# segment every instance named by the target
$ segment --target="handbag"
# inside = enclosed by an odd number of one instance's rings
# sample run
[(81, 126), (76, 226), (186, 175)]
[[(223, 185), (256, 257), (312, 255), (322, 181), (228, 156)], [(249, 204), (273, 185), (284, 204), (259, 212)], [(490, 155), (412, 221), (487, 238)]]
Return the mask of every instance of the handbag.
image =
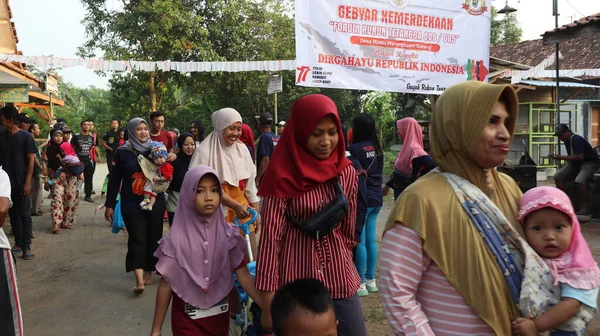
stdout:
[(349, 204), (339, 181), (340, 180), (336, 178), (335, 184), (336, 192), (335, 198), (305, 222), (302, 222), (286, 212), (286, 218), (304, 233), (309, 236), (317, 240), (321, 240), (339, 226), (341, 222), (347, 214), (349, 210)]
[(411, 175), (395, 170), (394, 171), (391, 176), (393, 189), (398, 192), (402, 192), (403, 191), (411, 184), (415, 181), (415, 178)]
[(115, 234), (117, 234), (126, 227), (122, 216), (121, 207), (121, 201), (119, 200), (116, 205), (114, 209), (113, 219), (111, 232)]

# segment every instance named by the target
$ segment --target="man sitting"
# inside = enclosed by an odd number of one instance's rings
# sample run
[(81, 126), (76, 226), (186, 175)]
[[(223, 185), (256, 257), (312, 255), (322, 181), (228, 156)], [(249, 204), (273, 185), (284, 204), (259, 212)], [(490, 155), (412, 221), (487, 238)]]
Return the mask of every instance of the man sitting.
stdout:
[(568, 155), (552, 155), (551, 157), (556, 160), (564, 160), (568, 163), (556, 172), (554, 176), (556, 186), (566, 193), (566, 181), (573, 181), (576, 183), (581, 207), (577, 214), (582, 215), (588, 214), (588, 196), (587, 183), (592, 179), (594, 174), (600, 165), (600, 159), (588, 141), (579, 135), (575, 134), (569, 129), (568, 125), (563, 124), (556, 126), (556, 131), (554, 135), (564, 142)]

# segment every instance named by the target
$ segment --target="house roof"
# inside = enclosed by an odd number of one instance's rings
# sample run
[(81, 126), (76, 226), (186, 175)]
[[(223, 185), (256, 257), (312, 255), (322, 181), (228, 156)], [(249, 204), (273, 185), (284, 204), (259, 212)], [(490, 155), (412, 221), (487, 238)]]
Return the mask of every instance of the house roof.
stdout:
[[(599, 89), (600, 87), (600, 86), (590, 84), (574, 82), (566, 82), (560, 81), (559, 84), (561, 87), (580, 88), (595, 89)], [(537, 80), (523, 80), (519, 83), (526, 84), (544, 87), (554, 87), (556, 86), (556, 82)]]
[[(560, 51), (563, 57), (560, 60), (560, 68), (565, 70), (570, 69), (600, 69), (600, 54), (596, 48), (600, 43), (600, 25), (589, 25), (582, 28), (577, 32), (560, 42)], [(493, 46), (490, 50), (490, 56), (508, 61), (533, 67), (539, 64), (555, 52), (555, 44), (544, 44), (544, 39), (535, 39), (516, 43)], [(555, 65), (553, 64), (545, 69), (550, 70), (555, 69)]]
[(546, 32), (542, 35), (545, 39), (554, 34), (566, 32), (567, 33), (573, 32), (580, 29), (584, 26), (591, 24), (600, 24), (600, 13), (596, 13), (591, 15), (580, 18), (580, 19), (568, 24), (566, 24), (560, 27)]

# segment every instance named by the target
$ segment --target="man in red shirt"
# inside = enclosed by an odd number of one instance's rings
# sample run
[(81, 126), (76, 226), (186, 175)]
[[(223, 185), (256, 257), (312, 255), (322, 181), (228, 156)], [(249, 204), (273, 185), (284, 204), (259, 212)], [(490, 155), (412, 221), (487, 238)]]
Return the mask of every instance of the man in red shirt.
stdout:
[(164, 130), (165, 123), (165, 119), (163, 111), (155, 111), (150, 114), (150, 118), (151, 126), (150, 136), (153, 141), (158, 141), (163, 143), (166, 147), (168, 152), (172, 154), (173, 148), (173, 143), (172, 138), (167, 131)]

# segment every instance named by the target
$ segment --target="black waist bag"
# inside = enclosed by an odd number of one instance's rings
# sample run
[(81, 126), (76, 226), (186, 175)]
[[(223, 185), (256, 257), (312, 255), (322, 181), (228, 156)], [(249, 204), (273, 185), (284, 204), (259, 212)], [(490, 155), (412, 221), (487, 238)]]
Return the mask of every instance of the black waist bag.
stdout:
[(336, 190), (336, 197), (306, 222), (302, 222), (292, 216), (286, 211), (286, 218), (307, 235), (317, 240), (320, 240), (327, 235), (332, 232), (335, 228), (339, 226), (341, 222), (347, 214), (349, 210), (349, 203), (338, 180), (337, 179), (335, 184)]

